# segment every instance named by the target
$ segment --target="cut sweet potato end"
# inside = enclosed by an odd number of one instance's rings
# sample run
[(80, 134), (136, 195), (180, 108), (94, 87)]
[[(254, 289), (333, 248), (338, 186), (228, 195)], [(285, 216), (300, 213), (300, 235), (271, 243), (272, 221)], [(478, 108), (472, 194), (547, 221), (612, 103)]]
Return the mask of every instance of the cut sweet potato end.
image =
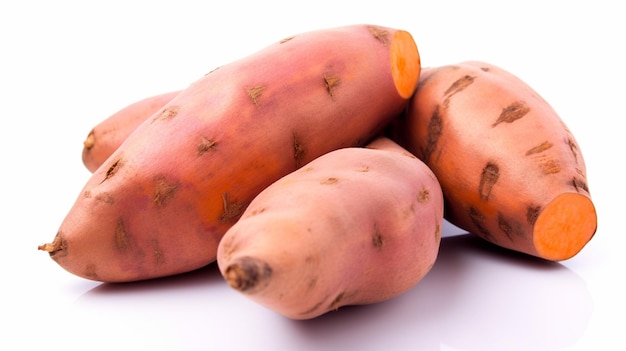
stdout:
[(597, 214), (592, 200), (585, 195), (574, 193), (566, 193), (558, 196), (553, 200), (542, 210), (535, 223), (534, 234), (534, 244), (539, 256), (548, 260), (557, 261), (568, 259), (577, 254), (591, 239), (595, 233), (597, 226)]
[(394, 82), (396, 88), (401, 97), (407, 99), (412, 96), (416, 88), (418, 82), (421, 69), (420, 56), (417, 46), (411, 34), (407, 31), (399, 30), (394, 33), (390, 49), (391, 69)]

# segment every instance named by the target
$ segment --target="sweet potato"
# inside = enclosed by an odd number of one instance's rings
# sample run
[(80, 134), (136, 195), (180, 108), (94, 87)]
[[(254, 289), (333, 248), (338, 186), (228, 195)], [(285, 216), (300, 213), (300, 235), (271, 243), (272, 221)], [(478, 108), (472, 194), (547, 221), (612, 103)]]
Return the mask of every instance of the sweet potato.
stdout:
[(569, 129), (550, 104), (520, 78), (503, 69), (484, 62), (469, 61), (452, 65), (423, 69), (418, 87), (404, 117), (393, 123), (393, 138), (425, 162), (433, 171), (440, 181), (446, 201), (446, 220), (497, 245), (548, 260), (559, 261), (574, 257), (596, 233), (597, 215), (589, 192), (584, 159), (580, 147)]
[(289, 318), (296, 319), (311, 319), (345, 305), (368, 304), (384, 301), (405, 292), (419, 282), (432, 267), (438, 254), (443, 216), (443, 195), (437, 179), (424, 163), (389, 139), (380, 137), (365, 148), (345, 148), (327, 153), (270, 185), (251, 202), (238, 222), (227, 231), (218, 248), (217, 262), (220, 271), (230, 286), (255, 301)]
[(76, 275), (98, 281), (113, 282), (136, 281), (191, 271), (215, 261), (218, 242), (226, 231), (237, 220), (252, 198), (274, 181), (328, 152), (343, 147), (365, 144), (404, 109), (417, 84), (420, 72), (419, 55), (416, 43), (408, 31), (371, 25), (350, 25), (341, 27), (316, 30), (289, 37), (250, 55), (215, 69), (184, 89), (158, 112), (142, 123), (90, 178), (61, 224), (53, 242), (41, 245), (59, 265)]
[(177, 95), (180, 91), (174, 91), (145, 98), (141, 100), (131, 103), (108, 117), (93, 128), (88, 134), (83, 144), (82, 159), (84, 165), (90, 172), (94, 172), (122, 143), (137, 127), (160, 109)]

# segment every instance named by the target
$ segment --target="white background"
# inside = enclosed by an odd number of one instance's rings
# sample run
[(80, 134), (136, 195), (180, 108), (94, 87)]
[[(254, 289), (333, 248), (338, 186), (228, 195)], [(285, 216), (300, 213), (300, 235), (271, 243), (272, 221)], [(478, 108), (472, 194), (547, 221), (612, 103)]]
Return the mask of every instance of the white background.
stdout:
[[(623, 349), (625, 234), (622, 220), (625, 194), (622, 174), (625, 148), (622, 125), (625, 119), (624, 12), (618, 1), (372, 1), (256, 2), (126, 1), (25, 1), (4, 1), (0, 6), (0, 150), (1, 250), (0, 349), (97, 350), (455, 350), (481, 351), (524, 350), (594, 350), (605, 344), (611, 350)], [(402, 296), (378, 305), (346, 308), (310, 321), (290, 321), (248, 300), (225, 285), (214, 265), (190, 274), (140, 283), (109, 285), (77, 278), (62, 269), (36, 246), (49, 241), (90, 175), (81, 162), (82, 143), (88, 131), (104, 118), (132, 102), (157, 93), (183, 88), (214, 68), (255, 51), (282, 38), (299, 32), (357, 23), (370, 23), (410, 30), (419, 46), (423, 67), (477, 59), (500, 66), (521, 77), (552, 104), (578, 140), (587, 163), (589, 186), (600, 217), (596, 236), (577, 256), (565, 262), (550, 264), (491, 248), (473, 237), (447, 226), (438, 262), (422, 282)]]

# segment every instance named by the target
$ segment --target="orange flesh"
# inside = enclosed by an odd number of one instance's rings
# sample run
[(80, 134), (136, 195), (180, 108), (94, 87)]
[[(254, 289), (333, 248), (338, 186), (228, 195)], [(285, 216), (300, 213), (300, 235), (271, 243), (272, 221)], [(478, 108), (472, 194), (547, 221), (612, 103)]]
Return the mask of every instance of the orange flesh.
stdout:
[(391, 51), (390, 55), (392, 76), (397, 90), (400, 96), (407, 99), (413, 94), (418, 82), (421, 69), (420, 57), (417, 46), (410, 33), (402, 30), (397, 30), (394, 34), (391, 44)]
[(573, 193), (565, 193), (558, 196), (545, 207), (537, 219), (534, 231), (534, 245), (540, 257), (550, 260), (557, 261), (564, 260), (572, 257), (578, 253), (594, 235), (597, 225), (597, 215), (591, 199), (584, 195)]

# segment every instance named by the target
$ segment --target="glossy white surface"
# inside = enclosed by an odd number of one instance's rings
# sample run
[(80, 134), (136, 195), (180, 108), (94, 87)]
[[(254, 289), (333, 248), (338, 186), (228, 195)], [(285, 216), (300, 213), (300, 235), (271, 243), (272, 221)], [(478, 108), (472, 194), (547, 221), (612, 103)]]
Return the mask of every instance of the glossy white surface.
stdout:
[[(358, 3), (327, 1), (308, 3), (267, 1), (250, 3), (231, 1), (219, 4), (184, 1), (121, 2), (113, 1), (98, 3), (62, 0), (53, 2), (27, 1), (1, 4), (0, 96), (3, 116), (0, 131), (3, 247), (0, 264), (2, 281), (0, 349), (97, 350), (439, 350), (451, 351), (554, 350), (595, 350), (606, 344), (613, 350), (623, 349), (625, 241), (622, 200), (626, 197), (621, 176), (625, 147), (620, 125), (625, 120), (623, 35), (626, 31), (618, 1), (528, 1), (514, 5), (485, 1), (363, 1)], [(520, 76), (552, 104), (578, 140), (587, 164), (589, 184), (599, 215), (598, 233), (579, 255), (562, 263), (549, 263), (497, 249), (448, 225), (437, 264), (422, 282), (402, 296), (380, 304), (345, 308), (310, 321), (290, 321), (252, 302), (226, 286), (214, 265), (185, 275), (145, 282), (120, 285), (101, 284), (69, 275), (36, 247), (50, 240), (89, 176), (81, 161), (82, 140), (96, 123), (129, 103), (162, 92), (181, 89), (214, 68), (292, 34), (320, 28), (366, 22), (410, 30), (419, 45), (424, 67), (479, 59), (502, 67)]]

